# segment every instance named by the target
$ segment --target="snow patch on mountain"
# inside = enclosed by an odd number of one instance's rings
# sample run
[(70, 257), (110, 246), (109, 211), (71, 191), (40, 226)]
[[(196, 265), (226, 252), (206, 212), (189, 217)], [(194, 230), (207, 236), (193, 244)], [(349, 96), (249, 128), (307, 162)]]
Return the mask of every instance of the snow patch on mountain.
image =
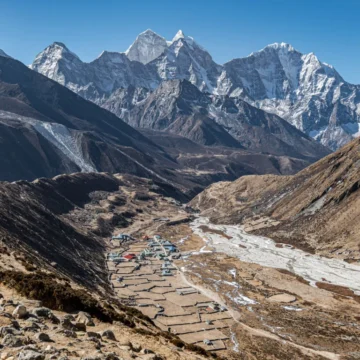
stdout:
[(82, 172), (98, 172), (95, 168), (90, 162), (85, 159), (81, 147), (79, 143), (79, 139), (75, 135), (70, 132), (68, 128), (60, 124), (52, 123), (48, 123), (37, 121), (33, 125), (34, 129), (52, 143), (60, 150), (80, 168)]
[(0, 111), (0, 120), (13, 120), (20, 121), (29, 125), (61, 151), (63, 154), (80, 168), (82, 172), (97, 172), (97, 170), (89, 160), (86, 160), (81, 147), (81, 134), (75, 130), (70, 130), (61, 124), (44, 122), (33, 118), (23, 116), (13, 113), (5, 111)]
[(164, 52), (168, 45), (165, 39), (149, 29), (139, 34), (135, 41), (128, 49), (125, 53), (131, 61), (137, 61), (146, 64), (150, 62), (160, 56)]

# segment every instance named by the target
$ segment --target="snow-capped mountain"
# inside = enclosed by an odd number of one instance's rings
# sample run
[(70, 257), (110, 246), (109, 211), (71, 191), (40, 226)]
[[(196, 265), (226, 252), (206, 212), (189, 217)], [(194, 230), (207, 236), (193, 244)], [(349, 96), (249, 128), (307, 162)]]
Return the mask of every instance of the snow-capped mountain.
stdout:
[(125, 53), (131, 61), (137, 61), (146, 64), (150, 62), (160, 56), (164, 52), (168, 45), (165, 39), (149, 29), (138, 35), (138, 36), (133, 44), (129, 48)]
[(328, 147), (335, 149), (343, 145), (359, 132), (360, 110), (360, 87), (346, 83), (332, 66), (322, 62), (312, 53), (303, 55), (288, 44), (283, 43), (269, 45), (262, 50), (254, 53), (247, 57), (236, 59), (224, 64), (223, 71), (218, 80), (217, 90), (219, 94), (227, 94), (233, 97), (239, 97), (268, 112), (275, 113)]
[[(213, 95), (202, 92), (195, 86), (186, 80), (170, 80), (162, 82), (158, 88), (146, 96), (146, 90), (141, 91), (133, 88), (119, 90), (116, 100), (107, 102), (103, 106), (121, 116), (132, 127), (143, 129), (150, 129), (184, 136), (197, 143), (204, 145), (213, 145), (247, 149), (253, 151), (314, 161), (328, 154), (329, 150), (318, 143), (275, 114), (271, 114), (257, 108), (238, 98), (234, 98), (224, 95)], [(119, 108), (113, 109), (114, 102)]]
[(104, 51), (95, 60), (90, 63), (83, 62), (62, 43), (55, 42), (37, 56), (30, 68), (52, 79), (65, 86), (87, 99), (99, 104), (106, 98), (119, 88), (125, 88), (129, 86), (142, 87), (153, 89), (157, 87), (161, 80), (155, 71), (139, 62), (129, 60), (125, 53), (111, 52)]
[(350, 84), (343, 80), (333, 67), (320, 61), (314, 54), (301, 54), (290, 45), (283, 43), (272, 44), (244, 58), (234, 59), (223, 65), (216, 64), (209, 53), (192, 38), (186, 35), (180, 30), (171, 41), (167, 41), (152, 31), (148, 30), (139, 35), (135, 41), (125, 53), (104, 52), (96, 59), (90, 63), (84, 63), (62, 43), (54, 43), (37, 56), (31, 68), (55, 80), (88, 99), (100, 105), (107, 104), (110, 98), (114, 110), (121, 108), (116, 103), (119, 89), (131, 87), (153, 91), (165, 80), (177, 79), (188, 80), (202, 91), (243, 99), (253, 105), (283, 118), (304, 132), (334, 150), (349, 141), (352, 137), (360, 135), (360, 86)]

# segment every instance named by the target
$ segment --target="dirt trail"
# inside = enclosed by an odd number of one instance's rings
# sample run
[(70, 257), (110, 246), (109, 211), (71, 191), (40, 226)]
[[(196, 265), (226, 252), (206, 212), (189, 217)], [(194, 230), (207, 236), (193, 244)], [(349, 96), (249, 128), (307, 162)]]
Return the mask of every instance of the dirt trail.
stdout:
[[(259, 329), (255, 329), (243, 323), (239, 320), (241, 316), (238, 312), (230, 308), (227, 309), (235, 321), (251, 334), (255, 336), (259, 336), (268, 338), (288, 344), (295, 347), (299, 349), (306, 355), (318, 355), (330, 360), (340, 360), (340, 355), (334, 353), (323, 351), (317, 351), (297, 344), (283, 339), (276, 335), (267, 331)], [(227, 306), (218, 294), (214, 292), (199, 285), (192, 283), (186, 276), (184, 272), (179, 269), (182, 278), (184, 282), (190, 286), (198, 290), (207, 296), (214, 301), (227, 308)]]

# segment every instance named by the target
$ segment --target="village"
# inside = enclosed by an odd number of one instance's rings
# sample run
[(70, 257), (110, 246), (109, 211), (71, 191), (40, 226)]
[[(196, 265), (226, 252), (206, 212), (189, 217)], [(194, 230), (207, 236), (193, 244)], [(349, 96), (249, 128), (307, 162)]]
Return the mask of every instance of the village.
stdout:
[(109, 271), (109, 279), (116, 294), (126, 304), (136, 308), (152, 319), (160, 329), (177, 335), (182, 341), (200, 346), (209, 351), (219, 351), (228, 349), (230, 338), (229, 328), (235, 322), (227, 309), (203, 294), (187, 282), (181, 270), (176, 263), (183, 255), (174, 244), (158, 235), (150, 236), (145, 235), (142, 240), (137, 240), (126, 234), (120, 234), (111, 238), (111, 251), (107, 256), (107, 264)]

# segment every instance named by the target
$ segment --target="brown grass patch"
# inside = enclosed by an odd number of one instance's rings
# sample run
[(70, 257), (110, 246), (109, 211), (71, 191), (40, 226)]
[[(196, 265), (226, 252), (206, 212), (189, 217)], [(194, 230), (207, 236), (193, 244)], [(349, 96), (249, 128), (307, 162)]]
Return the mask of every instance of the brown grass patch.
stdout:
[(63, 284), (56, 280), (60, 280), (53, 274), (47, 274), (39, 272), (29, 274), (13, 271), (4, 271), (0, 273), (0, 282), (9, 287), (14, 289), (23, 296), (32, 299), (41, 301), (43, 305), (51, 309), (68, 312), (81, 311), (85, 311), (102, 321), (111, 323), (114, 321), (118, 321), (130, 327), (135, 327), (135, 320), (143, 320), (149, 323), (154, 324), (149, 318), (136, 309), (120, 304), (115, 305), (117, 309), (123, 313), (117, 312), (113, 306), (109, 304), (102, 304), (85, 291), (74, 289), (67, 283)]
[(229, 240), (233, 238), (222, 231), (215, 229), (210, 228), (206, 225), (202, 225), (198, 227), (204, 232), (207, 233), (212, 233), (220, 235), (220, 236), (224, 237)]
[(333, 292), (342, 296), (349, 297), (351, 297), (358, 302), (360, 302), (360, 296), (354, 294), (354, 292), (350, 289), (346, 287), (343, 286), (326, 283), (320, 282), (316, 282), (316, 286), (321, 289), (327, 290), (328, 291)]
[(284, 274), (288, 275), (294, 278), (298, 281), (304, 284), (309, 285), (309, 281), (306, 280), (302, 277), (298, 275), (293, 273), (290, 271), (286, 269), (282, 269), (278, 268), (276, 270), (281, 273)]

